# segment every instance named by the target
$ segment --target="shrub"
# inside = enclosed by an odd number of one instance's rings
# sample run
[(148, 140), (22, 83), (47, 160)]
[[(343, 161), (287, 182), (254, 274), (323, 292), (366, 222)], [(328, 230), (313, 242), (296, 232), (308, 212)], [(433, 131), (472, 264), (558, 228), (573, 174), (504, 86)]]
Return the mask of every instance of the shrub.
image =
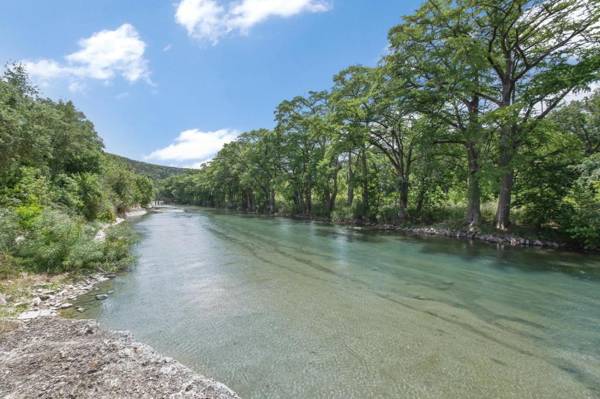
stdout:
[(134, 230), (127, 224), (123, 223), (108, 229), (103, 248), (103, 269), (112, 271), (123, 270), (132, 264), (135, 259), (131, 252), (132, 245), (137, 242), (138, 237)]
[(30, 228), (23, 240), (16, 249), (16, 255), (25, 268), (34, 271), (56, 272), (77, 271), (86, 268), (91, 268), (101, 263), (102, 259), (101, 244), (93, 240), (93, 229), (85, 225), (83, 221), (78, 218), (71, 217), (63, 212), (56, 210), (46, 209), (30, 223)]

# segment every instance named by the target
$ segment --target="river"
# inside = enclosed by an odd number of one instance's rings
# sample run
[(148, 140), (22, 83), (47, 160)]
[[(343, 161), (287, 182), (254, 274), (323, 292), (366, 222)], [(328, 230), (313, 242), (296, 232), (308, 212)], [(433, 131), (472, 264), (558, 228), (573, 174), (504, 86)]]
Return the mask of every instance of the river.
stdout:
[(136, 248), (139, 258), (133, 270), (116, 278), (111, 284), (112, 296), (101, 302), (85, 297), (79, 301), (88, 309), (80, 316), (97, 318), (104, 327), (130, 330), (136, 338), (203, 374), (224, 382), (246, 399), (307, 398), (600, 398), (600, 258), (589, 255), (525, 249), (498, 249), (489, 245), (442, 239), (419, 239), (391, 234), (368, 233), (359, 230), (313, 222), (239, 215), (204, 209), (167, 209), (146, 216), (133, 223), (143, 238)]

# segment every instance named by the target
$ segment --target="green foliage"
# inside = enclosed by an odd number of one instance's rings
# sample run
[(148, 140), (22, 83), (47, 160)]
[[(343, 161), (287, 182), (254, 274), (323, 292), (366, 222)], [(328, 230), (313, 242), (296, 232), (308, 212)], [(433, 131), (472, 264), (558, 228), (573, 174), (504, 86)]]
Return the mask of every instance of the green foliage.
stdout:
[(256, 212), (327, 218), (338, 222), (430, 224), (439, 222), (457, 229), (508, 229), (529, 229), (566, 235), (591, 248), (597, 241), (596, 187), (581, 166), (600, 150), (600, 91), (585, 100), (565, 104), (566, 95), (582, 91), (599, 78), (600, 52), (600, 7), (575, 0), (496, 1), (464, 0), (437, 0), (426, 2), (389, 32), (390, 50), (376, 67), (350, 66), (335, 75), (331, 89), (283, 100), (275, 110), (275, 129), (247, 132), (228, 145), (199, 170), (167, 178), (160, 184), (159, 197), (164, 200)]
[(572, 238), (581, 241), (589, 248), (600, 249), (600, 153), (596, 153), (582, 162), (574, 168), (580, 175), (573, 186), (570, 192), (564, 199), (565, 206), (568, 207), (562, 227)]
[(109, 234), (109, 238), (103, 242), (93, 241), (98, 227), (96, 220), (113, 221), (116, 214), (135, 206), (145, 206), (154, 199), (154, 184), (148, 177), (135, 174), (126, 163), (104, 155), (103, 145), (92, 124), (71, 102), (57, 102), (39, 97), (37, 91), (30, 84), (23, 68), (19, 65), (8, 66), (0, 81), (0, 274), (6, 276), (20, 269), (51, 272), (76, 271), (100, 268), (123, 267), (129, 260), (129, 248), (131, 241), (124, 233), (120, 236)]
[[(600, 149), (600, 90), (588, 99), (564, 104), (569, 93), (583, 92), (600, 78), (600, 10), (595, 1), (559, 0), (429, 0), (389, 32), (389, 51), (376, 67), (351, 66), (336, 74), (329, 91), (315, 91), (280, 102), (275, 111), (275, 127), (243, 133), (197, 171), (160, 167), (103, 154), (102, 145), (91, 124), (70, 102), (56, 102), (40, 98), (20, 66), (9, 68), (0, 84), (0, 204), (13, 210), (22, 228), (46, 250), (27, 257), (41, 257), (54, 268), (81, 268), (100, 261), (95, 250), (77, 239), (86, 235), (80, 220), (109, 220), (130, 207), (146, 204), (154, 198), (153, 179), (162, 178), (156, 197), (166, 201), (227, 208), (251, 212), (328, 218), (339, 222), (417, 224), (443, 223), (456, 228), (475, 230), (493, 225), (499, 230), (527, 228), (566, 235), (588, 247), (599, 247), (597, 155)], [(55, 228), (47, 226), (55, 211), (67, 215), (70, 222)], [(127, 257), (116, 243), (112, 251), (102, 255), (115, 260)], [(54, 242), (61, 238), (72, 247), (64, 248)], [(82, 263), (74, 263), (74, 253)]]
[(87, 230), (82, 222), (71, 218), (62, 212), (53, 210), (45, 210), (31, 220), (23, 224), (25, 234), (22, 241), (16, 245), (15, 254), (21, 261), (23, 266), (30, 270), (50, 272), (60, 272), (74, 270), (79, 270), (93, 262), (99, 258), (99, 253), (93, 240), (93, 232)]
[(190, 171), (190, 169), (181, 168), (158, 165), (148, 163), (129, 159), (127, 158), (112, 154), (106, 154), (107, 158), (120, 163), (126, 164), (128, 169), (139, 175), (145, 176), (154, 181), (165, 179), (172, 176), (176, 176), (184, 174)]
[(108, 229), (102, 250), (102, 269), (106, 271), (115, 271), (122, 270), (130, 266), (135, 260), (131, 253), (131, 246), (139, 240), (137, 235), (130, 225), (123, 223), (109, 229)]

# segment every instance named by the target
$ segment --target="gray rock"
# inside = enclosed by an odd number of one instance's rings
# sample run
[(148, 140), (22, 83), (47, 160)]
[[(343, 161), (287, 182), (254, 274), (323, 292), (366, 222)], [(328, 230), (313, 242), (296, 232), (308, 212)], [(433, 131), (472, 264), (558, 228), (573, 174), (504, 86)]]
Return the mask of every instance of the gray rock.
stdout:
[(21, 398), (170, 398), (239, 399), (237, 395), (223, 384), (195, 373), (173, 360), (160, 355), (148, 346), (134, 342), (129, 334), (106, 331), (98, 327), (97, 323), (80, 320), (69, 320), (56, 317), (36, 319), (19, 325), (16, 329), (0, 334), (0, 397)]
[(53, 316), (53, 311), (49, 309), (40, 309), (42, 310), (37, 310), (29, 311), (21, 313), (18, 317), (19, 320), (28, 320), (35, 319), (39, 317), (44, 317)]
[(98, 294), (94, 297), (98, 300), (104, 300), (108, 298), (108, 295), (106, 294)]
[(72, 307), (73, 305), (70, 303), (64, 303), (60, 305), (60, 308), (63, 309), (67, 309)]
[(7, 305), (7, 300), (1, 293), (0, 295), (0, 306), (3, 306)]

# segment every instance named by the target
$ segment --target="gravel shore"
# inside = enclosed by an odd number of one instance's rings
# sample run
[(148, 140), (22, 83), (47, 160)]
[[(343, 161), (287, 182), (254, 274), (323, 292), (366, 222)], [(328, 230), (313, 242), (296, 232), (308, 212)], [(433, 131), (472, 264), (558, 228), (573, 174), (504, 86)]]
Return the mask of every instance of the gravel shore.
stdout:
[(240, 399), (237, 395), (223, 384), (197, 374), (172, 359), (162, 356), (146, 345), (135, 342), (129, 333), (102, 330), (94, 320), (70, 320), (58, 317), (38, 317), (27, 321), (3, 320), (0, 330), (0, 397), (7, 398), (192, 398), (219, 399)]

